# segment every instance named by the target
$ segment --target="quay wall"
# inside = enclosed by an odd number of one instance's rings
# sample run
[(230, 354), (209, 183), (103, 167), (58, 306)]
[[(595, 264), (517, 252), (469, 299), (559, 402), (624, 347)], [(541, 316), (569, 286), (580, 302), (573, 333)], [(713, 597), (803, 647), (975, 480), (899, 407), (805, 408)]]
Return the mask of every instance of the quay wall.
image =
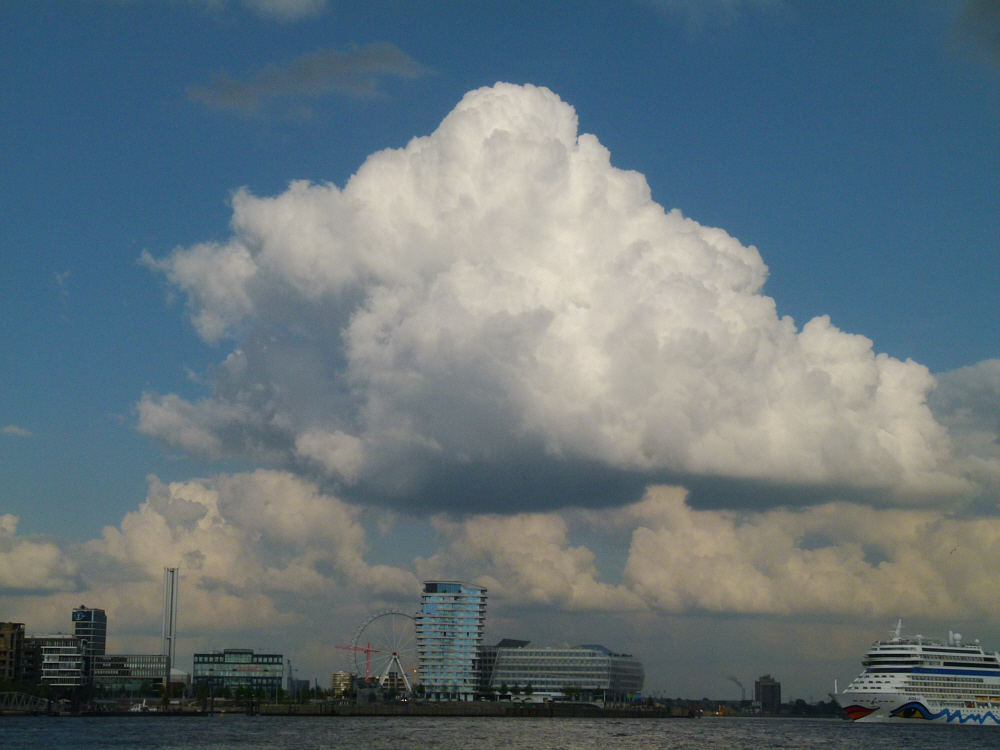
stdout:
[(590, 705), (513, 704), (502, 702), (456, 702), (451, 703), (357, 705), (333, 704), (263, 704), (256, 711), (262, 716), (356, 716), (503, 717), (590, 718), (679, 718), (688, 716), (688, 711), (678, 708), (603, 708)]

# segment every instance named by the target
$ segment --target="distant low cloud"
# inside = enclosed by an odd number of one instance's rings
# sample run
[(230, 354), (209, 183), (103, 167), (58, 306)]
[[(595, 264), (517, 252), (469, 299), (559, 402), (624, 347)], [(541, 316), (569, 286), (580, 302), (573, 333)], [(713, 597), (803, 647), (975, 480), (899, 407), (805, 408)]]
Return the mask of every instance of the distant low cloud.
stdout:
[(79, 544), (16, 535), (17, 517), (0, 515), (0, 602), (5, 613), (15, 609), (31, 629), (45, 629), (52, 612), (63, 618), (81, 595), (109, 611), (119, 632), (139, 632), (157, 622), (161, 603), (159, 583), (164, 566), (181, 567), (184, 605), (184, 627), (189, 635), (281, 628), (301, 621), (304, 610), (324, 621), (340, 598), (374, 601), (381, 597), (414, 599), (420, 587), (411, 571), (366, 562), (366, 533), (360, 521), (361, 509), (319, 492), (315, 486), (286, 473), (259, 471), (207, 480), (165, 484), (151, 476), (146, 501), (124, 517), (118, 527), (106, 527), (101, 537)]
[(214, 10), (222, 10), (234, 6), (243, 8), (266, 20), (274, 20), (282, 22), (296, 22), (321, 15), (328, 7), (328, 0), (190, 0)]
[(827, 315), (796, 325), (762, 292), (768, 270), (756, 248), (654, 203), (644, 176), (612, 167), (610, 154), (593, 135), (579, 133), (574, 109), (545, 88), (499, 84), (468, 93), (433, 134), (370, 156), (345, 187), (294, 181), (282, 195), (259, 198), (242, 189), (233, 196), (233, 236), (144, 260), (185, 297), (192, 322), (205, 341), (234, 341), (203, 399), (147, 393), (138, 404), (140, 431), (201, 456), (257, 461), (316, 478), (353, 501), (430, 511), (456, 509), (508, 513), (570, 506), (611, 506), (636, 501), (650, 484), (680, 484), (705, 493), (728, 482), (727, 499), (714, 507), (765, 507), (837, 498), (876, 503), (950, 506), (969, 500), (1000, 462), (981, 454), (979, 469), (955, 453), (952, 436), (926, 404), (937, 382), (924, 365), (874, 352), (870, 339), (840, 330)]
[(67, 268), (64, 272), (55, 272), (55, 281), (61, 295), (65, 296), (69, 294), (67, 283), (68, 280), (72, 274), (72, 270)]
[[(349, 636), (368, 611), (393, 606), (411, 612), (419, 599), (420, 580), (442, 578), (474, 581), (489, 588), (491, 628), (496, 637), (512, 636), (503, 614), (517, 611), (553, 640), (563, 634), (544, 624), (563, 613), (590, 613), (623, 623), (645, 616), (696, 615), (795, 618), (832, 614), (880, 624), (895, 617), (995, 621), (1000, 614), (992, 583), (1000, 576), (1000, 519), (960, 519), (938, 510), (876, 509), (850, 503), (827, 503), (800, 510), (775, 509), (764, 512), (700, 511), (689, 506), (682, 487), (652, 486), (640, 501), (609, 511), (566, 510), (540, 513), (439, 515), (430, 520), (437, 535), (414, 547), (408, 524), (393, 527), (389, 519), (337, 498), (287, 472), (261, 471), (166, 484), (151, 476), (145, 501), (99, 537), (82, 543), (16, 534), (16, 516), (0, 515), (0, 608), (35, 632), (64, 627), (70, 609), (83, 602), (106, 609), (117, 636), (157, 632), (159, 623), (163, 566), (181, 567), (183, 638), (216, 644), (259, 639), (278, 630), (287, 653), (318, 653), (317, 673), (329, 672), (337, 659), (330, 646)], [(413, 552), (386, 565), (370, 551), (368, 527), (378, 527), (388, 543)], [(623, 544), (628, 558), (600, 559), (610, 545)], [(596, 541), (593, 549), (572, 539), (581, 533)]]
[(7, 425), (0, 429), (0, 433), (14, 437), (29, 438), (35, 436), (32, 432), (28, 430), (12, 424), (11, 425)]
[(242, 0), (242, 4), (259, 15), (285, 21), (295, 21), (319, 15), (324, 12), (327, 6), (327, 0)]
[(710, 23), (731, 23), (737, 21), (741, 15), (750, 12), (775, 12), (783, 8), (786, 4), (785, 0), (639, 0), (644, 4), (666, 15), (676, 16), (683, 19), (693, 28), (701, 28)]
[[(651, 487), (641, 501), (614, 510), (525, 514), (509, 517), (486, 515), (457, 520), (442, 516), (434, 521), (447, 543), (434, 557), (416, 562), (420, 575), (442, 575), (462, 569), (489, 588), (491, 598), (574, 610), (678, 613), (703, 612), (799, 617), (803, 615), (836, 614), (879, 619), (896, 617), (991, 618), (1000, 615), (1000, 608), (988, 583), (1000, 568), (1000, 519), (959, 520), (939, 511), (875, 509), (852, 503), (827, 503), (800, 510), (775, 509), (766, 512), (700, 511), (691, 508), (681, 487)], [(622, 533), (628, 541), (628, 558), (619, 584), (601, 583), (595, 553), (569, 542), (569, 528), (589, 523), (596, 534)]]
[(416, 79), (427, 74), (427, 69), (391, 43), (379, 43), (344, 51), (331, 49), (318, 51), (304, 55), (283, 66), (272, 65), (246, 80), (221, 75), (214, 78), (209, 84), (189, 87), (188, 94), (190, 98), (212, 108), (245, 115), (258, 114), (270, 100), (283, 97), (314, 97), (337, 94), (359, 97), (376, 96), (382, 81), (388, 78)]
[[(670, 612), (702, 610), (724, 613), (787, 615), (835, 613), (865, 618), (918, 617), (995, 617), (1000, 609), (985, 588), (987, 578), (968, 574), (970, 569), (982, 570), (983, 560), (1000, 552), (1000, 522), (996, 518), (958, 521), (939, 511), (879, 510), (855, 504), (830, 503), (798, 511), (780, 509), (746, 514), (729, 511), (693, 511), (674, 488), (653, 488), (642, 502), (624, 509), (618, 522), (633, 527), (629, 556), (624, 576), (627, 587), (651, 607)], [(615, 523), (606, 513), (603, 524)]]

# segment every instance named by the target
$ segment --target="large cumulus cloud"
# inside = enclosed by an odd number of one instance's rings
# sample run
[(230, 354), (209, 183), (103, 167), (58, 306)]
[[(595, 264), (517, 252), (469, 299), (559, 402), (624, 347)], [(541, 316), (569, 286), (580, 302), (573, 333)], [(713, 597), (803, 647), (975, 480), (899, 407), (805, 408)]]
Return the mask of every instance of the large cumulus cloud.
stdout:
[[(281, 196), (259, 198), (242, 189), (233, 196), (232, 237), (144, 259), (185, 296), (194, 327), (207, 342), (233, 341), (233, 349), (217, 370), (212, 393), (199, 401), (147, 392), (138, 405), (142, 432), (209, 457), (236, 456), (315, 474), (360, 498), (447, 506), (450, 499), (489, 504), (505, 499), (513, 507), (636, 500), (647, 482), (707, 477), (802, 487), (831, 486), (894, 500), (968, 493), (971, 485), (954, 465), (949, 435), (926, 405), (935, 381), (924, 366), (873, 352), (871, 340), (841, 331), (825, 316), (797, 327), (762, 290), (768, 271), (756, 249), (654, 203), (643, 175), (612, 167), (609, 153), (592, 134), (579, 134), (574, 109), (545, 88), (500, 84), (468, 93), (433, 134), (370, 156), (344, 188), (295, 181)], [(627, 488), (626, 497), (586, 497), (596, 488)]]

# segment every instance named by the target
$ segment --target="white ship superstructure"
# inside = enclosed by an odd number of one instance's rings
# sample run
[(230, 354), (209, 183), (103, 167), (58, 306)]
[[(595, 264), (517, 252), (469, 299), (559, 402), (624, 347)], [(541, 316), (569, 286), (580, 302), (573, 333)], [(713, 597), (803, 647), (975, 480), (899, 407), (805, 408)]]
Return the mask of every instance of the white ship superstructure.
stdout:
[(875, 642), (862, 661), (864, 670), (838, 698), (851, 720), (871, 722), (921, 721), (938, 723), (1000, 725), (1000, 654), (984, 651), (977, 640), (969, 644), (964, 643), (960, 634), (950, 632), (947, 640), (930, 639), (923, 636), (903, 636), (901, 620), (889, 640)]

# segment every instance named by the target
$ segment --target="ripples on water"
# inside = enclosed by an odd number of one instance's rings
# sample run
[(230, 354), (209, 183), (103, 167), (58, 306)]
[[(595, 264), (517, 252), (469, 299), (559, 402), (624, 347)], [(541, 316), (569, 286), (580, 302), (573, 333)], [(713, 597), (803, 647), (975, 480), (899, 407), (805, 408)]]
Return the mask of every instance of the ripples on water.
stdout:
[(1000, 728), (950, 726), (853, 724), (845, 721), (780, 719), (620, 720), (604, 719), (328, 717), (248, 717), (233, 715), (202, 718), (164, 718), (154, 717), (90, 718), (0, 717), (0, 748), (7, 750), (244, 750), (283, 748), (291, 750), (554, 750), (634, 750), (714, 748), (827, 748), (863, 750), (996, 748), (1000, 743)]

